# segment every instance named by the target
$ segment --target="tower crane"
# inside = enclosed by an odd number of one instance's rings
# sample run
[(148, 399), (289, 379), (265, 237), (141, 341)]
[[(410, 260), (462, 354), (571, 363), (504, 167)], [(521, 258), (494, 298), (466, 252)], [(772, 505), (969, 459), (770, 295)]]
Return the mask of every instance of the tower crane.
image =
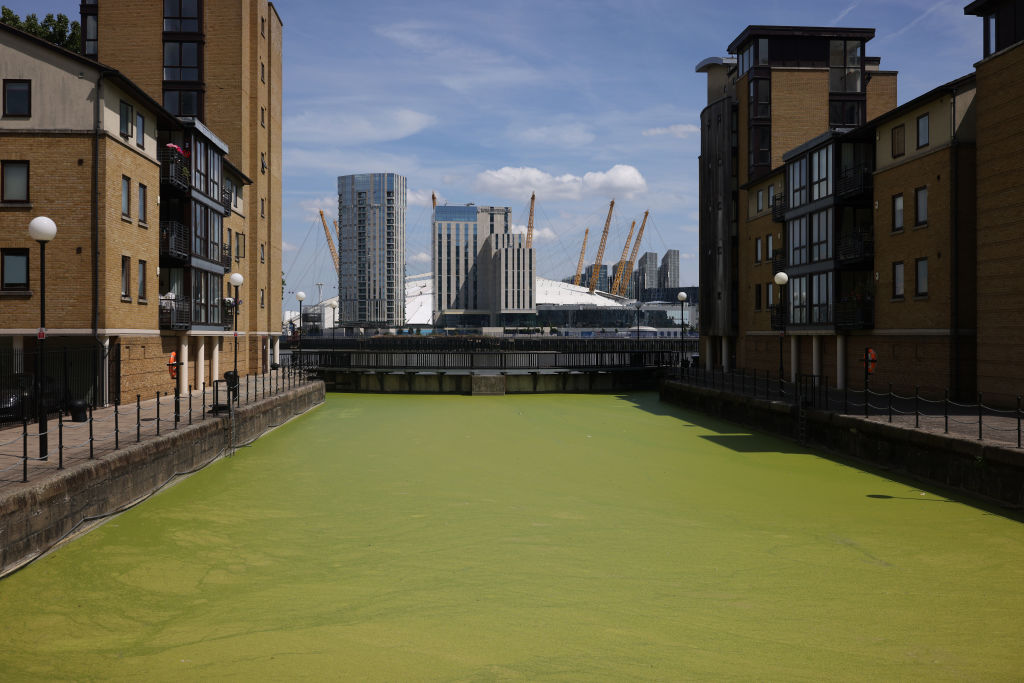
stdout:
[(532, 243), (534, 228), (534, 216), (535, 194), (534, 192), (531, 195), (527, 234), (526, 241), (526, 248), (528, 249), (532, 247)]
[(589, 228), (586, 228), (578, 265), (575, 275), (573, 283), (575, 286), (579, 286), (584, 261), (585, 253), (589, 232)]
[(320, 210), (319, 213), (331, 255), (333, 264), (337, 273), (339, 270), (339, 260), (338, 253), (336, 248), (327, 223), (325, 217), (323, 210)]
[(610, 223), (615, 202), (611, 200), (607, 217), (591, 277), (589, 288), (589, 292), (593, 294), (597, 284), (604, 251), (610, 226)]
[[(645, 211), (640, 228), (635, 241), (628, 266), (625, 271), (631, 274), (633, 271), (644, 231), (645, 225), (648, 217), (649, 211)], [(620, 290), (617, 294), (621, 296), (625, 295), (628, 283), (627, 279), (623, 278), (620, 284)]]
[(633, 220), (631, 226), (628, 236), (618, 263), (612, 286), (611, 287), (611, 293), (616, 294), (619, 288), (619, 284), (622, 278), (626, 263), (626, 257), (630, 244), (635, 226), (635, 220)]

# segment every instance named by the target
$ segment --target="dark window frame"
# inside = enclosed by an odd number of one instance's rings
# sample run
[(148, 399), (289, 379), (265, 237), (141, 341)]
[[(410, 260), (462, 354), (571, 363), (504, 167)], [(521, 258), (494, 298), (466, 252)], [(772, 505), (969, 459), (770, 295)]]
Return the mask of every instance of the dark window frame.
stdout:
[[(923, 257), (915, 259), (915, 297), (923, 297), (928, 295), (928, 257)], [(921, 289), (921, 267), (923, 263), (924, 269), (924, 290)]]
[[(925, 113), (917, 117), (916, 135), (917, 139), (917, 150), (930, 145), (930, 126), (929, 113)], [(924, 142), (922, 142), (922, 137), (921, 124), (923, 120), (925, 124), (925, 133)]]
[(122, 301), (130, 301), (131, 261), (131, 257), (127, 255), (122, 254), (121, 259), (121, 297)]
[[(891, 197), (891, 232), (902, 232), (905, 227), (905, 203), (903, 193), (897, 193)], [(900, 202), (899, 221), (897, 224), (897, 215), (896, 206), (898, 200)]]
[(146, 290), (147, 284), (146, 261), (140, 259), (138, 262), (137, 275), (137, 286), (138, 284), (137, 299), (138, 303), (144, 303), (147, 301)]
[[(200, 83), (203, 79), (203, 45), (201, 41), (193, 40), (165, 40), (163, 44), (162, 65), (162, 80), (166, 83)], [(186, 45), (195, 45), (195, 64), (185, 65), (183, 57)], [(168, 63), (168, 46), (175, 46), (176, 63)], [(191, 70), (195, 73), (184, 74), (185, 70)], [(176, 75), (170, 70), (177, 70)]]
[[(891, 276), (892, 274), (892, 298), (901, 300), (905, 298), (905, 269), (903, 261), (897, 261), (892, 263)], [(897, 269), (900, 276), (897, 280)]]
[(754, 311), (761, 311), (762, 291), (762, 286), (759, 282), (755, 284), (754, 305)]
[(120, 100), (119, 109), (119, 132), (122, 138), (129, 139), (133, 136), (134, 130), (134, 106), (130, 103), (124, 100)]
[(135, 114), (135, 142), (137, 147), (141, 149), (145, 149), (145, 115), (140, 111)]
[(122, 200), (121, 204), (122, 214), (121, 213), (122, 218), (131, 218), (131, 178), (122, 174), (122, 182), (121, 186), (122, 192)]
[(148, 197), (148, 190), (146, 185), (138, 182), (137, 187), (137, 209), (138, 221), (140, 225), (147, 225), (147, 209), (146, 204)]
[[(20, 160), (11, 159), (0, 161), (0, 202), (8, 203), (27, 204), (31, 202), (30, 184), (31, 172), (31, 166), (29, 160)], [(25, 195), (24, 199), (7, 199), (7, 190), (5, 181), (6, 175), (4, 167), (9, 164), (24, 165), (26, 178), (25, 187)]]
[[(32, 81), (29, 79), (3, 79), (2, 86), (2, 97), (3, 95), (2, 112), (4, 118), (30, 118), (32, 110)], [(28, 85), (28, 105), (26, 113), (8, 113), (8, 84), (21, 84), (23, 83)]]
[[(915, 188), (914, 192), (915, 206), (915, 227), (922, 227), (927, 225), (928, 221), (928, 185)], [(922, 190), (924, 193), (924, 219), (921, 221), (921, 206), (922, 208), (921, 196)]]
[(905, 142), (905, 124), (900, 124), (891, 128), (891, 155), (894, 159), (905, 155), (906, 151)]
[[(182, 13), (182, 5), (191, 1), (189, 0), (164, 0), (163, 5), (163, 28), (164, 32), (173, 33), (201, 33), (203, 29), (202, 24), (202, 9), (200, 0), (195, 0), (196, 11), (195, 15)], [(195, 26), (183, 26), (182, 21), (195, 21)], [(177, 13), (168, 13), (168, 9), (173, 9)]]
[[(29, 291), (30, 287), (31, 267), (30, 269), (30, 250), (27, 248), (0, 248), (0, 290), (12, 292), (25, 292)], [(19, 282), (9, 286), (5, 282), (5, 276), (4, 269), (7, 255), (16, 256), (24, 256), (25, 262), (25, 277), (23, 287)]]

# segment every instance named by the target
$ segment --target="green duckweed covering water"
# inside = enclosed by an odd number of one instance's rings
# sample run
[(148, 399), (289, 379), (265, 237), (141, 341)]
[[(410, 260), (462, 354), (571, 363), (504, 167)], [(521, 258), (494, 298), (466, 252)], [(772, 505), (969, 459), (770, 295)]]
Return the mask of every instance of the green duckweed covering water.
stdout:
[(482, 680), (761, 679), (1019, 679), (1024, 669), (1024, 528), (1018, 522), (816, 456), (787, 441), (749, 432), (659, 403), (654, 394), (502, 397), (329, 395), (327, 403), (0, 583), (0, 678), (18, 679), (218, 679)]

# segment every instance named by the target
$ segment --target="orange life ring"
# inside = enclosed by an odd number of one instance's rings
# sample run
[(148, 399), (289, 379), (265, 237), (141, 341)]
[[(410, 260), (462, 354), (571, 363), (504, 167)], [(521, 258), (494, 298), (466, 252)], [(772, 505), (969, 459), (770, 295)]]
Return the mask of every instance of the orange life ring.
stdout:
[(171, 379), (176, 379), (177, 375), (177, 369), (176, 352), (171, 352), (169, 360), (167, 364), (169, 373)]
[(874, 373), (877, 361), (877, 354), (873, 348), (867, 348), (865, 356), (865, 361), (867, 368), (868, 375)]

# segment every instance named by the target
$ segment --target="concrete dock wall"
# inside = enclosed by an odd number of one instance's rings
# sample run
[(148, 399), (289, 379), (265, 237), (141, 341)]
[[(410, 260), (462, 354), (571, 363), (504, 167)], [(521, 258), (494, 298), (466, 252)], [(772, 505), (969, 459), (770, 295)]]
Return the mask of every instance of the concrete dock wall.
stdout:
[[(891, 425), (884, 422), (819, 410), (805, 409), (805, 433), (807, 442), (839, 456), (865, 462), (884, 470), (925, 482), (932, 482), (997, 502), (1002, 506), (1018, 508), (1024, 505), (1024, 452), (994, 443)], [(763, 431), (793, 438), (798, 436), (799, 410), (793, 404), (754, 398), (666, 380), (660, 386), (661, 400)]]
[(495, 395), (519, 393), (597, 393), (645, 389), (654, 390), (663, 371), (651, 368), (635, 370), (564, 370), (501, 372), (382, 370), (375, 371), (355, 370), (322, 370), (322, 376), (328, 391), (367, 393), (428, 393), (476, 395)]
[[(232, 423), (226, 416), (199, 421), (138, 444), (133, 444), (100, 459), (79, 462), (29, 488), (22, 489), (0, 499), (0, 573), (29, 557), (47, 549), (85, 519), (108, 514), (157, 490), (176, 474), (193, 471), (209, 463), (230, 449), (232, 442)], [(324, 384), (314, 382), (236, 410), (234, 417), (234, 445), (245, 443), (324, 400)]]

